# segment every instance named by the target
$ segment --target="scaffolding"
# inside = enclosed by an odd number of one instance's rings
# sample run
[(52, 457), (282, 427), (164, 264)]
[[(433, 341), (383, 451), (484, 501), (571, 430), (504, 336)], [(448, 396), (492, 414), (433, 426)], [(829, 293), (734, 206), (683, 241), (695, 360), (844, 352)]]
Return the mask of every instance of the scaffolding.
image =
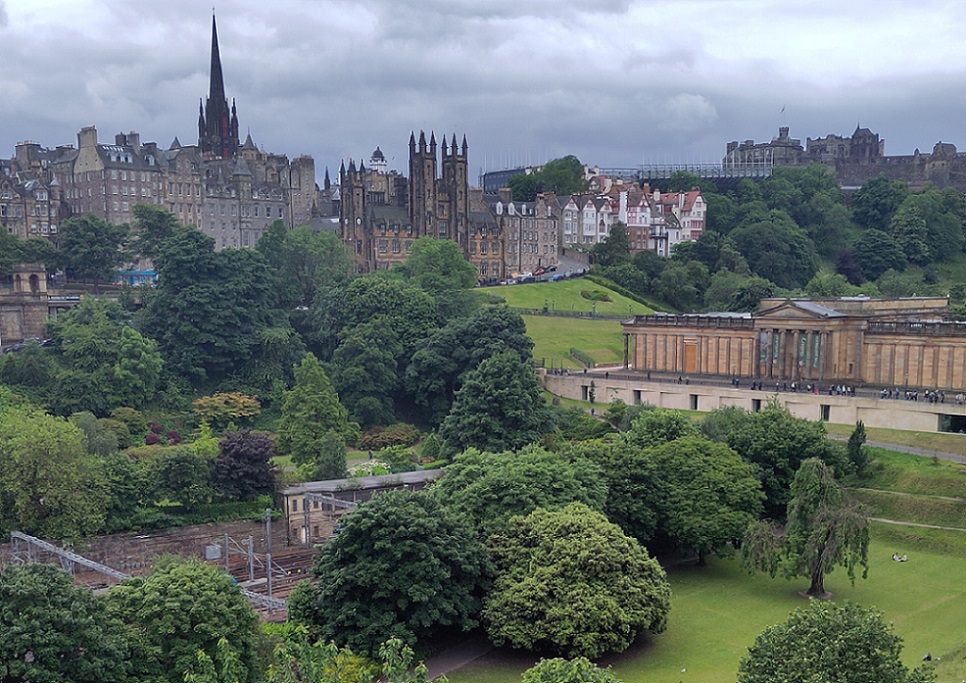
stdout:
[[(63, 570), (72, 575), (77, 565), (120, 580), (132, 578), (132, 575), (84, 557), (69, 549), (59, 547), (41, 539), (16, 531), (11, 532), (12, 557), (13, 563), (24, 564), (42, 562), (41, 554), (46, 553), (56, 556)], [(287, 609), (287, 601), (271, 595), (271, 572), (267, 572), (269, 588), (269, 595), (258, 594), (245, 588), (239, 587), (241, 591), (256, 607), (268, 610), (270, 614), (277, 610), (282, 611)], [(267, 564), (272, 566), (270, 550), (266, 557)], [(270, 518), (267, 522), (270, 530)]]

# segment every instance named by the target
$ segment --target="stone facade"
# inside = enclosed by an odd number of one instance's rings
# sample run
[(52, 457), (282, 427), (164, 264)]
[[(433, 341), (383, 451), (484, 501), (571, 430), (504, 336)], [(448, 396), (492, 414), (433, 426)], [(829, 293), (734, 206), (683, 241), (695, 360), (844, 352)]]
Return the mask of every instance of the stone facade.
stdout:
[(913, 387), (961, 391), (966, 389), (966, 324), (949, 320), (947, 299), (921, 297), (898, 299), (843, 298), (839, 299), (764, 299), (754, 314), (660, 315), (638, 316), (624, 325), (626, 367), (636, 370), (677, 373), (684, 375), (714, 375), (769, 382), (843, 383), (887, 387)]
[(806, 165), (810, 163), (822, 163), (833, 169), (841, 185), (847, 189), (856, 188), (882, 173), (891, 179), (904, 181), (916, 190), (929, 183), (941, 188), (951, 187), (966, 193), (966, 153), (959, 153), (953, 144), (938, 142), (930, 153), (921, 153), (918, 149), (911, 155), (885, 156), (885, 141), (869, 129), (857, 126), (852, 135), (847, 137), (832, 134), (819, 138), (807, 138), (804, 148), (800, 139), (790, 138), (788, 127), (780, 127), (778, 136), (769, 142), (757, 143), (752, 140), (728, 142), (722, 164), (726, 168), (764, 168)]
[(19, 264), (14, 266), (12, 291), (0, 293), (0, 344), (6, 345), (32, 338), (43, 338), (48, 312), (48, 297), (46, 272), (43, 264)]
[(459, 145), (454, 134), (451, 143), (444, 135), (440, 154), (435, 134), (431, 134), (428, 142), (423, 131), (417, 140), (413, 131), (410, 142), (409, 179), (385, 170), (384, 158), (378, 148), (370, 160), (370, 168), (353, 160), (340, 168), (340, 225), (343, 238), (354, 255), (361, 273), (390, 268), (405, 261), (414, 241), (425, 236), (456, 241), (466, 258), (476, 266), (479, 278), (483, 280), (498, 279), (504, 276), (504, 236), (500, 225), (488, 212), (479, 192), (469, 188), (467, 159), (468, 147), (465, 136)]
[(215, 240), (216, 248), (253, 246), (272, 223), (281, 219), (288, 228), (309, 224), (318, 214), (319, 194), (315, 181), (314, 159), (304, 154), (290, 161), (287, 156), (259, 151), (249, 134), (243, 145), (239, 143), (237, 110), (233, 100), (230, 109), (225, 94), (216, 28), (213, 18), (209, 93), (205, 104), (200, 105), (198, 145), (184, 147), (176, 137), (166, 150), (152, 142), (142, 143), (137, 132), (116, 134), (113, 145), (99, 142), (95, 126), (83, 127), (77, 137), (77, 147), (68, 145), (46, 150), (36, 143), (22, 143), (12, 160), (0, 160), (0, 225), (20, 236), (48, 236), (55, 240), (60, 223), (70, 216), (91, 213), (115, 225), (132, 222), (134, 205), (141, 202), (165, 206), (183, 223), (195, 225)]

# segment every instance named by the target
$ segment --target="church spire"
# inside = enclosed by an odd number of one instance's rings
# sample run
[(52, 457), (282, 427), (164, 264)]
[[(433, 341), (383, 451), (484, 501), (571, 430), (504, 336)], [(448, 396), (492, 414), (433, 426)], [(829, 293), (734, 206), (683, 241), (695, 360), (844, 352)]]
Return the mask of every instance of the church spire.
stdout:
[(199, 147), (206, 156), (216, 158), (233, 158), (238, 152), (238, 124), (234, 101), (230, 110), (225, 92), (215, 17), (213, 13), (212, 22), (211, 55), (209, 92), (200, 127)]

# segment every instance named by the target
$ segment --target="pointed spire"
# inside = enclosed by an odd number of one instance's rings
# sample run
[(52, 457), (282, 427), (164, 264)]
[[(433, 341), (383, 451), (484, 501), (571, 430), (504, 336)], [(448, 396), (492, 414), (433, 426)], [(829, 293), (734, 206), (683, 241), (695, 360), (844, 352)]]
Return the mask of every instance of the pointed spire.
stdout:
[(424, 131), (421, 130), (419, 138), (419, 153), (426, 153), (426, 140), (425, 136)]
[(328, 167), (326, 165), (325, 169), (324, 182), (324, 187), (323, 185), (325, 191), (330, 191), (331, 185)]
[(444, 157), (447, 155), (448, 151), (448, 144), (446, 135), (444, 134), (441, 145), (442, 147), (442, 153)]
[(437, 144), (436, 138), (435, 137), (435, 133), (431, 131), (431, 137), (429, 147), (430, 152), (435, 155)]
[(217, 102), (225, 99), (222, 69), (217, 34), (215, 15), (213, 13), (212, 20), (212, 28), (211, 51), (210, 74), (209, 99)]
[(464, 133), (462, 141), (462, 153), (464, 156), (467, 154), (468, 148), (466, 137), (465, 133)]

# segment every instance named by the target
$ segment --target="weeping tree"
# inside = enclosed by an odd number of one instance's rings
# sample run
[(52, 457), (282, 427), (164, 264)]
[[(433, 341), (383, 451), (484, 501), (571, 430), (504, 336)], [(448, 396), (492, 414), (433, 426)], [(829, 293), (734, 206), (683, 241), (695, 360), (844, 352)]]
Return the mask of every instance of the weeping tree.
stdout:
[(806, 595), (821, 598), (828, 597), (824, 584), (825, 576), (837, 566), (844, 567), (854, 585), (856, 567), (862, 567), (862, 578), (867, 577), (869, 536), (867, 516), (861, 506), (847, 497), (828, 466), (818, 458), (809, 458), (802, 463), (791, 485), (792, 498), (788, 507), (788, 520), (783, 530), (767, 521), (756, 522), (749, 526), (743, 542), (743, 562), (750, 571), (766, 571), (773, 577), (780, 571), (786, 578), (805, 577), (811, 579)]

